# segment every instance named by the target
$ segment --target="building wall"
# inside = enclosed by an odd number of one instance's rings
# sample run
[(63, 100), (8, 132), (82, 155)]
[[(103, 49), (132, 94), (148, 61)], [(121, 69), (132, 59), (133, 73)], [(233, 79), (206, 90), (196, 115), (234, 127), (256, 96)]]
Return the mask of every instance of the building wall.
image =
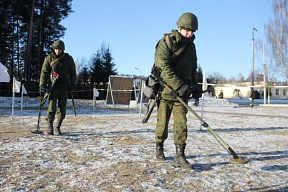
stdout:
[[(223, 91), (223, 97), (229, 99), (249, 99), (250, 93), (250, 87), (252, 86), (239, 86), (227, 85), (223, 85), (219, 86), (217, 84), (215, 88), (214, 86), (215, 94), (218, 98), (218, 96), (221, 90)], [(288, 91), (288, 86), (277, 86), (273, 87), (270, 87), (271, 91), (271, 94), (270, 99), (274, 100), (281, 99), (288, 99), (288, 95), (287, 97)], [(263, 99), (264, 92), (264, 88), (255, 86), (254, 89), (254, 90), (259, 92), (260, 94), (260, 99)], [(268, 90), (267, 93), (268, 95)]]

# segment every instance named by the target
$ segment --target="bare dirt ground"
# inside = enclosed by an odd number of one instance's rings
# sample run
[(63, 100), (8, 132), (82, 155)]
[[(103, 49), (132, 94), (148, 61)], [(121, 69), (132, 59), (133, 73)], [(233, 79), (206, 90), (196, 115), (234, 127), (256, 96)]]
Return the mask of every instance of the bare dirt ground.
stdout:
[[(9, 110), (0, 108), (0, 162), (1, 168), (0, 177), (0, 191), (288, 191), (287, 179), (288, 175), (288, 117), (286, 108), (265, 108), (261, 107), (249, 108), (207, 108), (204, 116), (208, 124), (235, 150), (237, 154), (249, 158), (250, 163), (239, 165), (229, 163), (230, 156), (226, 150), (221, 147), (207, 129), (199, 130), (199, 123), (192, 114), (188, 114), (188, 123), (189, 129), (186, 154), (188, 160), (195, 166), (195, 170), (182, 170), (173, 166), (173, 162), (175, 155), (172, 126), (170, 126), (169, 137), (165, 143), (165, 153), (167, 161), (156, 161), (155, 156), (154, 128), (156, 123), (156, 113), (152, 114), (151, 118), (147, 124), (142, 124), (139, 115), (139, 111), (135, 109), (108, 109), (98, 108), (94, 111), (85, 107), (77, 107), (77, 118), (74, 117), (72, 109), (67, 108), (67, 116), (63, 124), (62, 129), (64, 134), (60, 136), (39, 135), (31, 133), (37, 126), (38, 109), (26, 109), (25, 113), (17, 112), (12, 120)], [(44, 109), (40, 124), (43, 131), (47, 132)], [(199, 107), (195, 111), (199, 113)]]

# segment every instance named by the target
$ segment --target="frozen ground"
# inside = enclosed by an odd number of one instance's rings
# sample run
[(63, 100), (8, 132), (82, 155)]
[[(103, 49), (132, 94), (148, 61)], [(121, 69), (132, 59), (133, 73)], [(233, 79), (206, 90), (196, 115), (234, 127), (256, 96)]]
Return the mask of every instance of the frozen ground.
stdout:
[[(206, 128), (199, 129), (200, 123), (192, 114), (188, 113), (188, 124), (189, 128), (186, 155), (188, 160), (195, 166), (194, 170), (182, 170), (173, 166), (173, 160), (175, 156), (172, 127), (173, 119), (171, 119), (169, 137), (165, 143), (165, 154), (168, 158), (166, 162), (156, 161), (155, 156), (154, 130), (156, 122), (156, 111), (154, 111), (148, 123), (142, 125), (138, 109), (117, 106), (116, 109), (103, 107), (103, 103), (98, 103), (96, 110), (92, 111), (92, 104), (84, 101), (76, 101), (77, 117), (74, 117), (71, 102), (68, 103), (67, 116), (63, 123), (63, 136), (57, 136), (37, 135), (30, 132), (36, 129), (38, 114), (38, 102), (32, 99), (26, 102), (22, 111), (20, 110), (19, 98), (16, 98), (14, 116), (12, 120), (11, 113), (11, 98), (0, 98), (0, 191), (121, 191), (239, 191), (288, 191), (287, 179), (288, 175), (288, 107), (265, 107), (257, 106), (253, 108), (247, 107), (239, 107), (238, 104), (248, 104), (248, 101), (242, 101), (237, 104), (231, 103), (226, 100), (205, 99), (204, 119), (215, 132), (219, 134), (237, 154), (250, 159), (250, 163), (239, 165), (229, 163), (230, 155), (214, 138)], [(46, 108), (43, 108), (40, 126), (45, 133), (47, 129), (45, 118)], [(188, 104), (200, 115), (202, 105), (194, 106), (192, 102)]]

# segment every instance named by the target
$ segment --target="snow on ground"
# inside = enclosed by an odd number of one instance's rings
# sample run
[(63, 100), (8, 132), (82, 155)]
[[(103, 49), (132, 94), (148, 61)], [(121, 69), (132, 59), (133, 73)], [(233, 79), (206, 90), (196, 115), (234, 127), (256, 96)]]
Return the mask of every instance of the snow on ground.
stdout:
[[(173, 166), (175, 151), (173, 141), (172, 118), (170, 125), (169, 137), (164, 145), (167, 160), (163, 162), (155, 160), (155, 151), (154, 130), (156, 122), (156, 109), (152, 114), (148, 124), (142, 124), (143, 110), (140, 118), (138, 109), (119, 106), (106, 108), (99, 100), (94, 111), (91, 102), (76, 100), (77, 118), (74, 117), (71, 101), (68, 102), (67, 115), (62, 127), (64, 135), (60, 136), (37, 135), (30, 133), (37, 127), (38, 110), (39, 102), (32, 98), (23, 105), (23, 111), (20, 110), (20, 99), (15, 97), (15, 106), (13, 118), (11, 116), (11, 98), (0, 97), (0, 163), (1, 167), (0, 178), (0, 191), (160, 191), (280, 191), (288, 191), (287, 179), (288, 175), (288, 112), (287, 107), (272, 106), (268, 107), (258, 106), (262, 102), (257, 100), (254, 108), (247, 107), (248, 101), (219, 100), (212, 98), (205, 99), (204, 116), (203, 118), (216, 133), (239, 155), (250, 159), (250, 163), (238, 165), (229, 163), (230, 155), (215, 139), (211, 133), (204, 127), (200, 131), (200, 123), (191, 113), (187, 113), (188, 121), (188, 136), (186, 154), (187, 159), (195, 166), (195, 170), (182, 170)], [(40, 129), (47, 133), (47, 125), (45, 118), (47, 106), (43, 108), (40, 124)], [(188, 105), (200, 115), (201, 111), (201, 100), (199, 106), (194, 106), (192, 100)]]

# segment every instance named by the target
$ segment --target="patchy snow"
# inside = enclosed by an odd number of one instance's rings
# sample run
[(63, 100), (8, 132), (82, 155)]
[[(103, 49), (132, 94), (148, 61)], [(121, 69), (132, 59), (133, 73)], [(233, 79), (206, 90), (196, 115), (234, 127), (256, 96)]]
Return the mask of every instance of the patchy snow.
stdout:
[[(103, 102), (97, 101), (97, 108), (93, 110), (91, 102), (76, 100), (77, 117), (75, 119), (71, 101), (68, 102), (67, 115), (62, 127), (64, 135), (60, 136), (37, 135), (30, 132), (36, 129), (37, 123), (39, 102), (32, 98), (24, 103), (22, 112), (20, 108), (20, 98), (15, 98), (14, 119), (11, 118), (11, 98), (0, 97), (0, 163), (1, 167), (0, 178), (0, 191), (161, 191), (288, 191), (287, 179), (288, 175), (288, 111), (287, 106), (275, 106), (265, 107), (259, 106), (264, 100), (255, 100), (256, 106), (252, 108), (248, 107), (250, 100), (220, 100), (212, 98), (205, 98), (204, 119), (215, 132), (239, 155), (250, 159), (250, 163), (238, 165), (229, 163), (230, 155), (215, 139), (204, 126), (200, 131), (200, 123), (191, 113), (187, 113), (188, 121), (188, 136), (186, 154), (187, 160), (194, 165), (195, 170), (182, 170), (173, 166), (173, 162), (175, 155), (175, 148), (173, 143), (172, 118), (170, 123), (169, 136), (164, 145), (167, 160), (163, 162), (155, 159), (155, 149), (154, 130), (156, 122), (156, 109), (152, 114), (148, 124), (141, 124), (143, 114), (139, 118), (139, 109), (118, 106), (114, 109), (110, 106), (105, 108)], [(42, 111), (40, 129), (47, 133), (47, 125), (45, 118), (47, 106)], [(199, 106), (194, 106), (192, 101), (188, 103), (197, 114), (201, 114), (201, 100)], [(287, 100), (270, 101), (273, 103), (287, 104)]]

